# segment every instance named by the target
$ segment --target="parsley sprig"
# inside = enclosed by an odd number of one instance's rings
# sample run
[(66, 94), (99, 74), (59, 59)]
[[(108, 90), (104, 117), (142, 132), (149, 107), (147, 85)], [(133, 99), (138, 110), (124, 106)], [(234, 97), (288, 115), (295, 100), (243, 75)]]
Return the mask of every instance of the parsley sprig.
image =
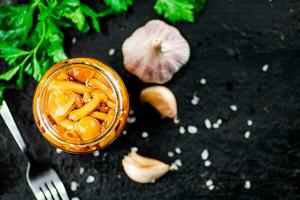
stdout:
[(155, 5), (154, 6), (155, 11), (160, 15), (161, 15), (170, 21), (174, 23), (179, 21), (183, 21), (194, 22), (195, 20), (195, 15), (203, 10), (207, 2), (207, 0), (157, 0)]
[(0, 75), (0, 102), (2, 102), (3, 94), (5, 87), (4, 83), (17, 76), (16, 84), (19, 88), (23, 88), (23, 79), (24, 73), (31, 76), (37, 81), (41, 78), (42, 74), (52, 65), (67, 58), (63, 45), (64, 39), (63, 28), (74, 27), (81, 32), (86, 33), (90, 28), (88, 18), (91, 22), (91, 26), (98, 32), (101, 30), (99, 22), (99, 19), (111, 14), (118, 14), (127, 11), (128, 7), (133, 4), (133, 0), (105, 0), (106, 8), (100, 12), (95, 12), (93, 9), (77, 0), (33, 0), (31, 3), (23, 5), (5, 5), (0, 8), (0, 58), (4, 59), (11, 66), (9, 70)]
[[(24, 73), (32, 77), (37, 81), (41, 78), (44, 72), (52, 65), (67, 58), (63, 45), (64, 39), (63, 29), (73, 27), (85, 34), (91, 27), (98, 32), (102, 29), (98, 20), (109, 15), (116, 15), (127, 11), (129, 7), (133, 5), (133, 0), (102, 0), (106, 6), (104, 10), (97, 12), (87, 5), (78, 0), (31, 0), (30, 3), (22, 5), (5, 5), (0, 7), (0, 57), (6, 61), (10, 67), (6, 72), (0, 74), (0, 103), (2, 102), (5, 83), (16, 77), (16, 81), (18, 88), (22, 88)], [(154, 7), (155, 11), (171, 22), (185, 21), (194, 22), (196, 14), (203, 10), (207, 0), (156, 0)]]

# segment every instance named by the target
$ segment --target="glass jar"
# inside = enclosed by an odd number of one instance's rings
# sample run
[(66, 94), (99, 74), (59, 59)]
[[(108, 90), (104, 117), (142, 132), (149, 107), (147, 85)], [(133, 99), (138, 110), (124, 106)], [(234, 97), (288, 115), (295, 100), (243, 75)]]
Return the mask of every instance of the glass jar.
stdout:
[(40, 80), (35, 90), (33, 102), (33, 112), (36, 124), (43, 135), (52, 145), (65, 151), (72, 153), (89, 153), (105, 147), (115, 140), (120, 134), (126, 123), (129, 110), (129, 97), (125, 86), (119, 75), (105, 63), (91, 58), (72, 58), (56, 64), (49, 69)]

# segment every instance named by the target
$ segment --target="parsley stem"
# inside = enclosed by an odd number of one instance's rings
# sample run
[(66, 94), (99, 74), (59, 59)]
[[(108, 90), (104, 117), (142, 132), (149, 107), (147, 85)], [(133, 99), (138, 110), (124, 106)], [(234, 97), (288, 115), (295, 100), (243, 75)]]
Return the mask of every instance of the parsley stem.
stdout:
[(32, 7), (36, 7), (40, 2), (40, 0), (35, 0), (32, 4), (31, 3)]
[(21, 67), (24, 66), (24, 65), (27, 61), (32, 55), (31, 54), (29, 55), (24, 59), (20, 65)]
[(24, 59), (20, 65), (19, 72), (19, 76), (17, 82), (18, 88), (21, 89), (23, 85), (23, 74), (25, 65), (27, 61), (31, 56), (31, 54), (29, 55)]
[(22, 51), (22, 52), (16, 54), (8, 55), (7, 58), (19, 57), (25, 55), (29, 54), (31, 52), (26, 51)]
[(104, 10), (96, 14), (97, 19), (98, 18), (101, 18), (114, 13), (113, 9), (109, 8), (109, 9)]
[(40, 46), (43, 42), (45, 37), (45, 21), (42, 21), (42, 34), (41, 38), (38, 43), (33, 50), (32, 50), (34, 55), (35, 55)]

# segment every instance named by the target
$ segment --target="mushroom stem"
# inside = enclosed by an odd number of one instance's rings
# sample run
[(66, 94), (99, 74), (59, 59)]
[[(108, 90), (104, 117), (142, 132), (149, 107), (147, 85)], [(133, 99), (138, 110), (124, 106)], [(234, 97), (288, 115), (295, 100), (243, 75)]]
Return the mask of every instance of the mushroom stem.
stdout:
[(153, 49), (155, 49), (159, 51), (161, 50), (161, 47), (162, 41), (160, 37), (156, 37), (156, 38), (152, 40), (152, 45)]

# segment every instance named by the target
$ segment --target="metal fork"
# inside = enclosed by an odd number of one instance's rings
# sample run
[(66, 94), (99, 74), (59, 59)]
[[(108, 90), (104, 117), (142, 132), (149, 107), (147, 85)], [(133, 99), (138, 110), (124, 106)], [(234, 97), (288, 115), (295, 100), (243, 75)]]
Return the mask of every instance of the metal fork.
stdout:
[(51, 168), (49, 166), (36, 161), (28, 152), (27, 147), (17, 127), (15, 122), (5, 101), (3, 103), (0, 107), (0, 113), (2, 117), (21, 150), (27, 157), (29, 162), (27, 168), (26, 173), (26, 177), (27, 181), (37, 200), (69, 200), (67, 193), (63, 184), (56, 172)]

